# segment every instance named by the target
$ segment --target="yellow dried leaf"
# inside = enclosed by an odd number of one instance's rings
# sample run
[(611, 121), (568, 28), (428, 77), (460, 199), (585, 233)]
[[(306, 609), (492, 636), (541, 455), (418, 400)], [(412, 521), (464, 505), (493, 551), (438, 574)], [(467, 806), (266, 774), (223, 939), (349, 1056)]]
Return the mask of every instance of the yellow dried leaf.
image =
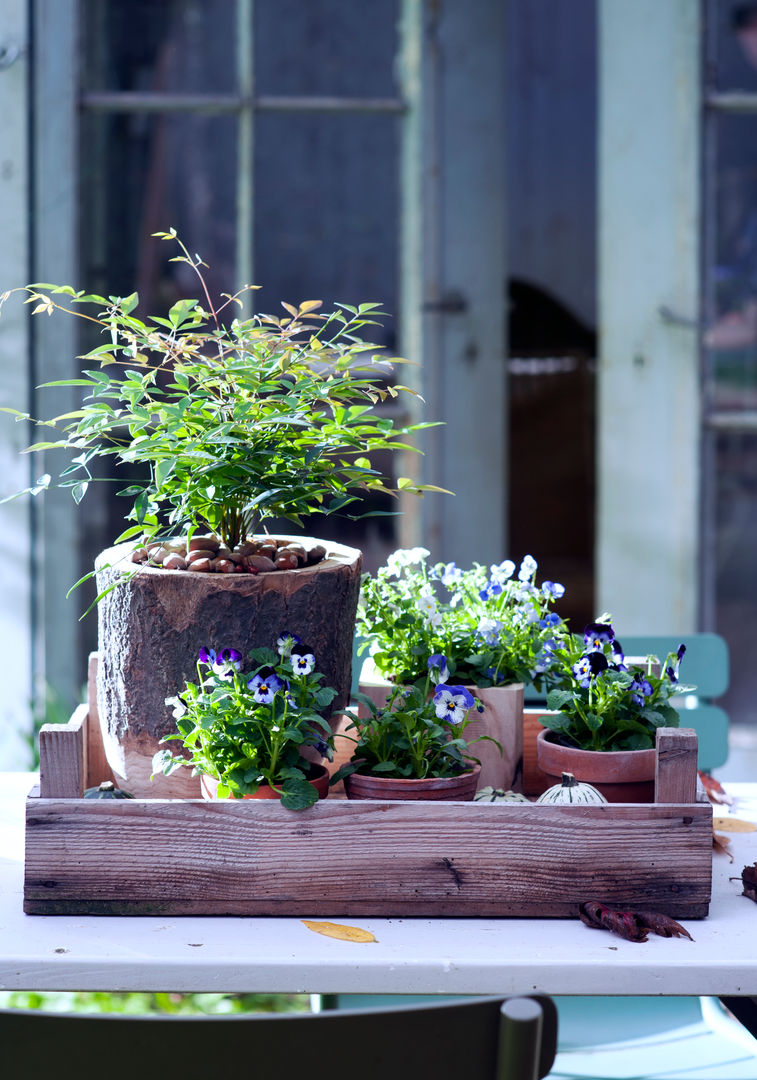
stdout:
[(724, 832), (743, 833), (757, 831), (757, 825), (751, 822), (736, 818), (728, 817), (713, 817), (713, 829)]
[(313, 932), (341, 940), (362, 943), (376, 942), (374, 935), (370, 932), (361, 928), (325, 921), (316, 921), (302, 920), (304, 926)]

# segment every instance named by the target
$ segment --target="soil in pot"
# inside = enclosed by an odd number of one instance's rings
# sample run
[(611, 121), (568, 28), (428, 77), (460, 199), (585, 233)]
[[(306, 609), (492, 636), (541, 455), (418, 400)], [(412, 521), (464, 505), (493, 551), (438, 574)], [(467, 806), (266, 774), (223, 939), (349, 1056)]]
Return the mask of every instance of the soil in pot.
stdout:
[(544, 728), (537, 737), (538, 764), (541, 771), (546, 773), (552, 783), (559, 783), (562, 773), (571, 773), (577, 780), (586, 782), (598, 789), (611, 803), (653, 803), (655, 793), (655, 749), (628, 751), (590, 751), (561, 745), (554, 740), (552, 732)]
[[(329, 784), (330, 774), (325, 766), (318, 764), (311, 764), (309, 782), (317, 790), (319, 800), (326, 798), (329, 792)], [(200, 777), (200, 785), (203, 798), (209, 800), (215, 799), (218, 783), (216, 779), (203, 773)], [(280, 799), (279, 793), (266, 784), (261, 784), (255, 793), (241, 796), (245, 799), (261, 799), (276, 800)]]
[(395, 801), (472, 801), (478, 784), (480, 766), (476, 765), (470, 770), (457, 776), (440, 778), (408, 779), (367, 775), (354, 773), (344, 779), (344, 788), (348, 799), (381, 799)]

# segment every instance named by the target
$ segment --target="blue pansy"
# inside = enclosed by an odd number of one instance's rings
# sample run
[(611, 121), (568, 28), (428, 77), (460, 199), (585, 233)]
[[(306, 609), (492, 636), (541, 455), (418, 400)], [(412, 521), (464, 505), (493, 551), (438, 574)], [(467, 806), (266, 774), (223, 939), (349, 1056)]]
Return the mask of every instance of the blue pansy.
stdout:
[(254, 700), (262, 704), (270, 704), (277, 692), (285, 688), (285, 684), (283, 680), (272, 671), (266, 670), (260, 672), (253, 676), (248, 680), (247, 686), (253, 693)]
[(427, 660), (427, 666), (431, 677), (435, 684), (442, 684), (446, 683), (449, 677), (449, 668), (447, 658), (442, 654), (434, 654)]
[(610, 624), (600, 623), (590, 623), (585, 627), (584, 634), (585, 649), (590, 652), (602, 651), (604, 646), (613, 642), (615, 636), (613, 628)]

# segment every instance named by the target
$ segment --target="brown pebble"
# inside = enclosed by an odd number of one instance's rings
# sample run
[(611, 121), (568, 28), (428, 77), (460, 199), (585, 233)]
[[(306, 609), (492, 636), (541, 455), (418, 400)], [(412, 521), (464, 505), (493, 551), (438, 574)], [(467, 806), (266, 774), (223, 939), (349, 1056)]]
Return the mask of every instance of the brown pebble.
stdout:
[(236, 571), (236, 567), (235, 563), (228, 559), (218, 558), (212, 561), (212, 566), (213, 570), (223, 573), (233, 573)]
[(276, 567), (275, 563), (268, 557), (261, 555), (251, 555), (246, 558), (246, 565), (251, 568), (260, 573), (275, 571)]
[(149, 556), (147, 549), (143, 547), (138, 547), (133, 550), (130, 557), (132, 562), (139, 563), (145, 562)]
[(200, 536), (194, 535), (188, 544), (188, 548), (189, 552), (197, 550), (210, 551), (214, 553), (218, 551), (220, 544), (219, 540), (214, 536), (210, 535)]
[(238, 565), (242, 565), (245, 557), (237, 551), (234, 551), (229, 553), (226, 557), (231, 561)]
[(158, 548), (150, 551), (150, 560), (153, 564), (162, 565), (165, 559), (170, 554), (164, 547), (160, 546)]
[(301, 544), (290, 543), (278, 549), (278, 554), (287, 553), (292, 553), (296, 556), (299, 565), (304, 565), (307, 559), (307, 553), (305, 549)]
[(310, 548), (307, 553), (307, 564), (312, 565), (321, 561), (326, 557), (326, 550), (323, 545), (317, 544)]
[(284, 549), (280, 549), (275, 560), (275, 565), (278, 570), (292, 570), (297, 569), (299, 565), (299, 561), (295, 553)]
[(258, 553), (258, 545), (254, 542), (250, 540), (245, 540), (236, 546), (234, 553), (243, 557)]
[(207, 549), (191, 549), (187, 557), (188, 562), (193, 562), (198, 559), (213, 559), (216, 557), (214, 551)]
[(162, 565), (164, 569), (179, 570), (185, 570), (187, 567), (187, 562), (182, 556), (177, 553), (169, 553), (163, 561)]
[(202, 572), (211, 572), (212, 570), (211, 560), (208, 558), (199, 558), (189, 562), (187, 568), (189, 571)]

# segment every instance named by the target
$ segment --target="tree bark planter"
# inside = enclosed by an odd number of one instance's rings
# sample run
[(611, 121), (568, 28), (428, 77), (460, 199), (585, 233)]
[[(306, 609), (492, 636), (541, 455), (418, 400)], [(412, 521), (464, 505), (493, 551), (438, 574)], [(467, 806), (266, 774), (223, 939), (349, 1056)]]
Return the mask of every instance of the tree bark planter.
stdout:
[(199, 779), (186, 770), (150, 781), (152, 758), (163, 736), (175, 731), (175, 720), (164, 699), (177, 694), (187, 681), (196, 681), (196, 662), (200, 647), (234, 647), (244, 656), (254, 647), (273, 647), (283, 629), (299, 635), (313, 650), (325, 684), (338, 690), (331, 710), (337, 713), (349, 699), (355, 615), (360, 586), (361, 553), (356, 549), (329, 542), (325, 559), (314, 566), (259, 574), (211, 574), (138, 566), (130, 562), (131, 545), (121, 545), (104, 551), (96, 561), (98, 593), (116, 584), (98, 604), (99, 640), (97, 699), (107, 760), (119, 783), (137, 797), (169, 798), (200, 797)]
[[(523, 752), (523, 712), (524, 686), (520, 682), (497, 687), (479, 688), (469, 684), (466, 688), (485, 705), (485, 711), (480, 717), (476, 714), (466, 729), (465, 738), (471, 740), (484, 735), (490, 736), (500, 744), (502, 752), (492, 742), (482, 741), (471, 747), (471, 753), (482, 763), (477, 786), (506, 790), (512, 789), (521, 768)], [(364, 664), (358, 688), (379, 708), (385, 705), (393, 685), (378, 673), (369, 658)], [(362, 706), (358, 713), (362, 716), (368, 715)]]
[(356, 800), (373, 799), (396, 801), (472, 801), (479, 781), (480, 766), (476, 765), (471, 771), (452, 777), (415, 779), (405, 779), (393, 777), (381, 777), (356, 773), (344, 778), (344, 788), (348, 799)]
[[(310, 770), (312, 774), (308, 781), (317, 790), (319, 800), (328, 797), (330, 775), (326, 767), (322, 765), (313, 763)], [(203, 773), (200, 777), (201, 794), (203, 798), (209, 800), (217, 798), (218, 780)], [(280, 800), (280, 794), (267, 784), (261, 784), (255, 793), (241, 796), (245, 799), (257, 799)]]
[(572, 773), (577, 780), (586, 782), (597, 788), (612, 803), (645, 803), (654, 800), (655, 778), (655, 750), (617, 751), (589, 751), (560, 745), (552, 740), (550, 731), (543, 729), (537, 736), (538, 766), (550, 779), (551, 783), (559, 783), (563, 772)]

